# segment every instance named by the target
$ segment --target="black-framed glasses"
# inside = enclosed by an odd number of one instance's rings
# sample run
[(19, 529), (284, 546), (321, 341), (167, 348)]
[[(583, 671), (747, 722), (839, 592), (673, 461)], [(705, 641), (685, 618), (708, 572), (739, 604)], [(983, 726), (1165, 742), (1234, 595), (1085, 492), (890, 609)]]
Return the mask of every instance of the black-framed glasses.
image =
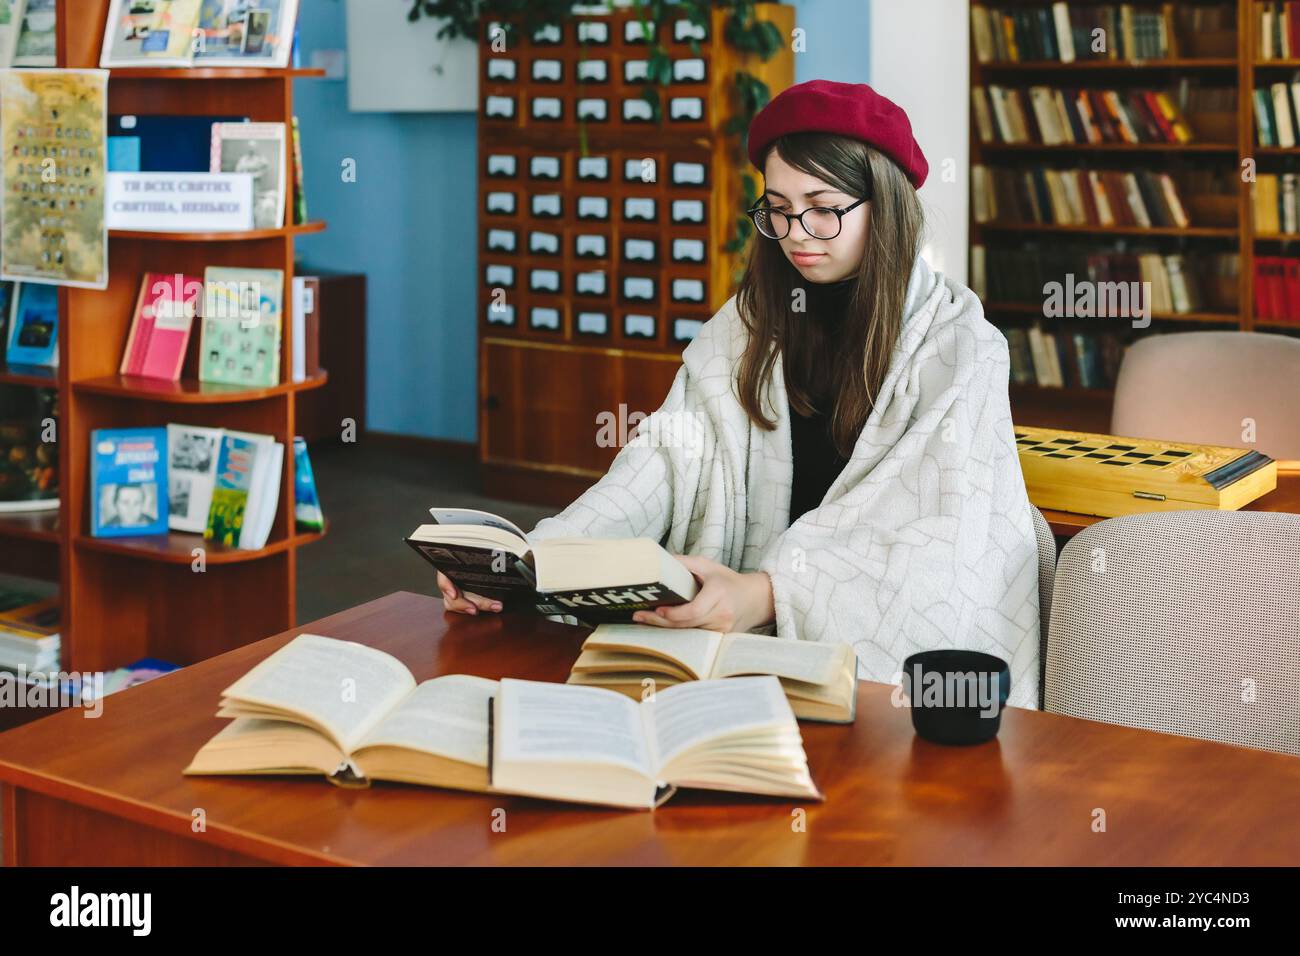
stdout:
[(816, 206), (808, 208), (796, 215), (775, 210), (761, 202), (747, 211), (757, 230), (766, 237), (777, 240), (785, 238), (789, 232), (792, 219), (799, 221), (804, 231), (812, 238), (826, 240), (835, 238), (841, 232), (843, 216), (868, 200), (864, 197), (843, 208)]

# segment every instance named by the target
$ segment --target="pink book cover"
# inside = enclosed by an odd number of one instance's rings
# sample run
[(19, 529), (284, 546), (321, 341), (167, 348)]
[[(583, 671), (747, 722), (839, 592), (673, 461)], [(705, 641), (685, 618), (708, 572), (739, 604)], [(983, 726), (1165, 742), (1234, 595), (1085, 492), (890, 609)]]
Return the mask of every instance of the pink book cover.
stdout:
[(184, 361), (193, 323), (203, 292), (203, 280), (193, 276), (147, 273), (145, 279), (146, 285), (142, 292), (140, 322), (150, 322), (151, 331), (147, 338), (136, 374), (147, 377), (171, 380), (178, 380)]

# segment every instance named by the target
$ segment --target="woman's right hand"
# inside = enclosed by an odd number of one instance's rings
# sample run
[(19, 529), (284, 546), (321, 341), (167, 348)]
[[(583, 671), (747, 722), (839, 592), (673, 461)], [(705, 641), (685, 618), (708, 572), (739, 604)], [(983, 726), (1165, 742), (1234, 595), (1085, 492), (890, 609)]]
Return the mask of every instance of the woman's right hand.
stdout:
[(446, 609), (454, 612), (474, 615), (481, 611), (501, 612), (502, 606), (499, 601), (467, 591), (463, 591), (440, 571), (436, 571), (437, 581)]

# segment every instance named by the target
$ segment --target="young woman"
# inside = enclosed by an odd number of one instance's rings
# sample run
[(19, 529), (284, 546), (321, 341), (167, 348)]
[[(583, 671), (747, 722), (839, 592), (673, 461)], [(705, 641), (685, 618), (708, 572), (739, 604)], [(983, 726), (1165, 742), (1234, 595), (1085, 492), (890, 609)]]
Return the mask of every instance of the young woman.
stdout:
[[(678, 556), (702, 584), (696, 597), (684, 605), (637, 613), (640, 622), (661, 626), (773, 632), (782, 637), (853, 643), (863, 678), (897, 683), (905, 656), (920, 650), (955, 646), (992, 652), (1012, 664), (1012, 705), (1037, 706), (1039, 652), (1036, 539), (1008, 411), (1008, 346), (969, 290), (932, 270), (918, 255), (923, 218), (916, 192), (928, 171), (904, 111), (865, 85), (812, 81), (782, 91), (756, 116), (749, 134), (749, 157), (764, 174), (765, 191), (751, 214), (758, 230), (740, 287), (683, 352), (683, 364), (662, 406), (643, 424), (649, 435), (689, 436), (690, 441), (631, 444), (621, 449), (606, 475), (557, 516), (540, 521), (529, 536), (652, 537)], [(447, 609), (467, 613), (500, 610), (490, 599), (459, 591), (439, 574)]]

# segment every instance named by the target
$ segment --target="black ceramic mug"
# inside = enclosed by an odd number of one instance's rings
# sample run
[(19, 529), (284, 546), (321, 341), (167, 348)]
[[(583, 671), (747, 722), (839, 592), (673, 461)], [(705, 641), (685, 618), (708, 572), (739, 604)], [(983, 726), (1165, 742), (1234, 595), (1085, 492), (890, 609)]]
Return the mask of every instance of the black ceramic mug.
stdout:
[(992, 739), (999, 731), (1001, 714), (1009, 695), (1011, 683), (1009, 664), (994, 655), (968, 650), (946, 649), (922, 652), (909, 656), (904, 663), (902, 685), (904, 695), (910, 704), (913, 726), (918, 736), (935, 743), (953, 745), (977, 744)]

